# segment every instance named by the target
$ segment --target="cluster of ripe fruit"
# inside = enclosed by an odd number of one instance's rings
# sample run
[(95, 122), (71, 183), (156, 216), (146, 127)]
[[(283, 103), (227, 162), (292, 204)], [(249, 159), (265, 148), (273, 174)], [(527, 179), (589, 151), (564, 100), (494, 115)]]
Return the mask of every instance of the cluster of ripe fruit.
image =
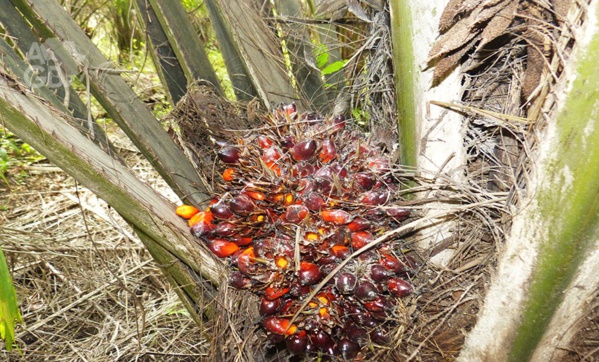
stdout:
[(407, 280), (413, 268), (413, 260), (403, 254), (400, 240), (386, 241), (354, 257), (314, 295), (314, 288), (342, 262), (408, 217), (409, 211), (393, 205), (398, 182), (390, 172), (389, 161), (358, 132), (349, 130), (343, 117), (322, 119), (314, 114), (297, 115), (294, 104), (277, 108), (267, 121), (267, 126), (249, 133), (241, 140), (223, 145), (218, 152), (222, 180), (219, 184), (219, 193), (206, 211), (201, 212), (190, 206), (179, 206), (177, 214), (187, 218), (193, 234), (209, 247), (214, 254), (229, 261), (233, 270), (228, 278), (233, 287), (251, 290), (262, 298), (259, 310), (262, 316), (261, 324), (274, 343), (284, 342), (288, 350), (295, 354), (321, 354), (351, 359), (362, 355), (368, 344), (384, 344), (388, 342), (388, 330), (393, 325), (392, 316), (400, 299), (410, 294), (414, 289)]

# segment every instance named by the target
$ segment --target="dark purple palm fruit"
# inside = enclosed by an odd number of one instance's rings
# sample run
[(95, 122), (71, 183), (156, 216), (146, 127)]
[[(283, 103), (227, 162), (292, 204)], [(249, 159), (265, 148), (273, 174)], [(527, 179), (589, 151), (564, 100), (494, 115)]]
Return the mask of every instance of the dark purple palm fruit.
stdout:
[(355, 275), (350, 273), (342, 273), (337, 276), (335, 284), (336, 288), (340, 294), (349, 294), (353, 293), (357, 283), (357, 279)]
[(356, 288), (354, 294), (359, 300), (366, 301), (372, 300), (378, 297), (378, 290), (376, 286), (372, 283), (368, 281), (361, 281)]
[(221, 161), (227, 164), (234, 164), (238, 162), (240, 158), (241, 154), (241, 150), (237, 147), (224, 147), (218, 151), (218, 156)]
[(338, 343), (338, 349), (340, 354), (343, 359), (352, 359), (356, 357), (357, 357), (359, 350), (360, 352), (360, 348), (359, 344), (349, 339), (343, 338), (345, 339), (341, 339)]
[(240, 194), (232, 199), (229, 203), (229, 209), (234, 213), (241, 216), (246, 215), (250, 213), (255, 209), (255, 205), (249, 197), (244, 194)]

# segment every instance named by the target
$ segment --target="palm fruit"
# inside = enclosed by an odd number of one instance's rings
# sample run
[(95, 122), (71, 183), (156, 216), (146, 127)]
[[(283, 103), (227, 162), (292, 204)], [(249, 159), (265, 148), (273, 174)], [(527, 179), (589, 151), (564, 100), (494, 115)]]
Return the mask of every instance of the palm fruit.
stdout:
[[(265, 121), (269, 127), (262, 127), (224, 145), (217, 151), (218, 161), (217, 194), (208, 211), (196, 213), (189, 221), (192, 233), (219, 257), (229, 261), (231, 266), (230, 284), (236, 288), (248, 290), (260, 296), (261, 325), (273, 343), (284, 343), (289, 352), (299, 355), (322, 354), (347, 359), (365, 356), (371, 344), (386, 344), (389, 340), (388, 332), (393, 326), (392, 316), (399, 300), (415, 291), (409, 280), (415, 263), (403, 253), (405, 248), (399, 239), (373, 245), (382, 234), (396, 227), (410, 216), (410, 211), (397, 205), (402, 201), (396, 197), (400, 181), (393, 176), (389, 161), (357, 131), (347, 129), (345, 118), (322, 119), (313, 113), (298, 114), (293, 104), (277, 108)], [(348, 263), (320, 289), (310, 301), (306, 300), (322, 281), (344, 261)], [(352, 257), (352, 253), (367, 246), (370, 250)]]

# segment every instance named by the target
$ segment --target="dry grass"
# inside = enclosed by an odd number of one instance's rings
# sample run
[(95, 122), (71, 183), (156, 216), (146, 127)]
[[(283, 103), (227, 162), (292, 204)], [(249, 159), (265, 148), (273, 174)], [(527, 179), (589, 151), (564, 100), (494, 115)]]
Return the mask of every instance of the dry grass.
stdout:
[[(19, 303), (25, 323), (16, 330), (16, 341), (20, 352), (0, 352), (2, 360), (52, 361), (179, 360), (201, 360), (206, 356), (207, 342), (201, 337), (203, 333), (192, 321), (144, 247), (120, 216), (89, 191), (77, 185), (72, 178), (46, 164), (41, 164), (31, 169), (31, 177), (23, 179), (21, 184), (11, 184), (11, 190), (2, 185), (0, 191), (1, 218), (0, 237), (16, 286)], [(134, 162), (140, 172), (148, 169), (142, 161)], [(160, 184), (151, 174), (146, 173), (149, 183)], [(131, 157), (135, 153), (126, 151)]]

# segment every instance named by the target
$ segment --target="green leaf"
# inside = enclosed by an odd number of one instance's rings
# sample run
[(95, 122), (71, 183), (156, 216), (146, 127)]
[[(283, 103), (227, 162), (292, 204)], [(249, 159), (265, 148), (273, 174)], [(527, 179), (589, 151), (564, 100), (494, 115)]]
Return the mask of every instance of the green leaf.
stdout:
[(347, 62), (347, 60), (341, 60), (330, 64), (323, 69), (322, 72), (325, 75), (331, 74), (336, 72), (342, 69)]
[(315, 49), (315, 57), (318, 69), (323, 69), (326, 65), (329, 59), (329, 53), (327, 47), (323, 44), (318, 44)]
[(22, 323), (23, 321), (16, 300), (16, 294), (8, 266), (4, 257), (3, 251), (0, 246), (0, 337), (4, 340), (6, 348), (9, 352), (12, 349), (14, 338), (15, 321)]
[(2, 160), (6, 162), (8, 161), (8, 157), (7, 152), (3, 147), (0, 147), (0, 160)]

